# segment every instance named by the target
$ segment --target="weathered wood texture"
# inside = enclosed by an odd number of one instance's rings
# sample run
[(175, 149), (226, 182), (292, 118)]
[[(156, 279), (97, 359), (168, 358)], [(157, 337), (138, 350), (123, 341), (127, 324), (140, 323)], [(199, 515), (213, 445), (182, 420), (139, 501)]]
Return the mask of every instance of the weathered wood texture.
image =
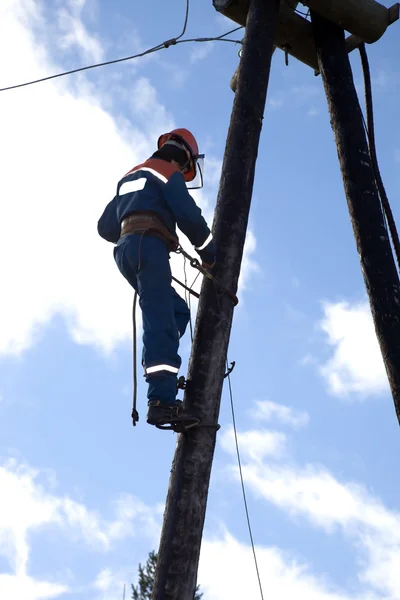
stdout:
[[(389, 9), (372, 0), (308, 0), (303, 0), (305, 4), (318, 11), (334, 21), (342, 23), (342, 28), (351, 33), (346, 42), (349, 53), (358, 46), (361, 41), (374, 42), (382, 36), (388, 26), (399, 18), (399, 4), (395, 4)], [(275, 46), (283, 50), (287, 49), (289, 54), (318, 72), (317, 57), (311, 23), (300, 15), (294, 12), (299, 2), (289, 0), (281, 0), (278, 26), (274, 42)], [(248, 9), (248, 0), (213, 0), (213, 5), (218, 11), (239, 24), (245, 26)], [(235, 92), (235, 74), (231, 83), (231, 87)]]
[(303, 0), (303, 3), (315, 12), (329, 20), (341, 26), (342, 29), (362, 38), (365, 42), (372, 43), (377, 41), (385, 32), (389, 24), (389, 11), (385, 6), (373, 0)]
[[(265, 106), (271, 58), (278, 16), (279, 0), (250, 0), (247, 29), (243, 47), (237, 93), (234, 98), (231, 120), (228, 133), (213, 227), (217, 250), (217, 263), (213, 272), (226, 288), (236, 292), (243, 253), (252, 193), (256, 159)], [(216, 436), (216, 429), (204, 427), (179, 435), (170, 480), (152, 600), (193, 600)], [(198, 309), (192, 354), (190, 360), (185, 401), (187, 406), (200, 410), (206, 423), (217, 423), (219, 412), (233, 312), (232, 300), (215, 288), (213, 283), (205, 278)]]
[(385, 365), (394, 401), (397, 416), (400, 423), (400, 283), (377, 190), (359, 103), (344, 39), (343, 30), (312, 11), (312, 22), (316, 43), (319, 66), (327, 98), (333, 132), (335, 137), (345, 192), (363, 275), (370, 303), (375, 329)]
[[(298, 1), (281, 0), (280, 4), (278, 24), (274, 40), (275, 46), (281, 49), (287, 48), (289, 54), (314, 69), (317, 69), (317, 60), (315, 46), (310, 22), (294, 12), (298, 4)], [(248, 0), (213, 0), (213, 4), (216, 9), (227, 17), (241, 25), (245, 26), (247, 17), (248, 7)]]

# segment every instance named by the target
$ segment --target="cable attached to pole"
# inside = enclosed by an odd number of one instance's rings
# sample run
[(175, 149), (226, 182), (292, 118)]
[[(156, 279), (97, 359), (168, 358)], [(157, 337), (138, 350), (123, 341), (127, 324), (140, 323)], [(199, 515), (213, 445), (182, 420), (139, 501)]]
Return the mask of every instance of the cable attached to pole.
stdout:
[[(250, 515), (248, 507), (246, 490), (243, 475), (241, 458), (238, 440), (233, 395), (231, 380), (230, 375), (235, 365), (235, 361), (231, 362), (230, 368), (229, 366), (228, 356), (226, 359), (226, 372), (223, 379), (228, 378), (230, 402), (234, 435), (237, 458), (243, 499), (249, 536), (252, 549), (254, 563), (260, 592), (261, 600), (264, 600), (263, 590), (257, 558), (251, 524)], [(219, 312), (221, 313), (221, 307), (219, 299), (217, 286), (214, 284), (216, 294), (216, 298)]]
[(240, 478), (244, 505), (247, 523), (253, 556), (257, 576), (261, 599), (264, 600), (263, 589), (259, 570), (252, 530), (248, 506), (247, 502), (247, 498), (242, 469), (241, 459), (238, 441), (234, 406), (233, 399), (232, 387), (230, 378), (230, 374), (228, 366), (228, 359), (227, 362), (227, 374), (230, 398), (231, 411), (234, 433), (235, 444)]
[(385, 216), (388, 224), (392, 244), (395, 252), (398, 268), (400, 271), (400, 240), (388, 197), (384, 186), (379, 167), (376, 150), (373, 109), (372, 88), (370, 71), (368, 58), (364, 42), (359, 48), (364, 79), (366, 111), (367, 121), (366, 129), (368, 140), (370, 155), (374, 172), (375, 179), (383, 210)]

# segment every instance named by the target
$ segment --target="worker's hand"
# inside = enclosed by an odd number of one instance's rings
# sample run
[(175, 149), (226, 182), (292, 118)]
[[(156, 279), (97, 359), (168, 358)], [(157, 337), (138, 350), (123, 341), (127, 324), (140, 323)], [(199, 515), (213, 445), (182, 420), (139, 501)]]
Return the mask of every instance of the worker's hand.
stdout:
[(212, 264), (211, 264), (203, 262), (202, 261), (202, 266), (205, 270), (209, 271), (214, 267), (215, 263), (214, 261)]

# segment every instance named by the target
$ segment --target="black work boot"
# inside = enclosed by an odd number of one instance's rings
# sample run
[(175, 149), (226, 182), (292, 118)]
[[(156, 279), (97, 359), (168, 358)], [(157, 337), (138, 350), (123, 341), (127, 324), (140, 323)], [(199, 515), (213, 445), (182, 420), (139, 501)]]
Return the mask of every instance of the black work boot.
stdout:
[(148, 404), (147, 423), (155, 426), (161, 429), (172, 429), (175, 431), (182, 432), (197, 425), (200, 421), (199, 416), (193, 413), (188, 413), (183, 407), (183, 403), (181, 400), (177, 400), (170, 404), (164, 403), (158, 400), (150, 400)]

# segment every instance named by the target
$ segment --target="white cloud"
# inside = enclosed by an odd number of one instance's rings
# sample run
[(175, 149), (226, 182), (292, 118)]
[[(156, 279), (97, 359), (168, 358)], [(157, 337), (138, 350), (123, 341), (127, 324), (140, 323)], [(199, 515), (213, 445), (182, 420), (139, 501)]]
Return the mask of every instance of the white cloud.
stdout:
[[(304, 526), (302, 518), (326, 535), (340, 534), (344, 541), (351, 543), (358, 568), (357, 581), (363, 588), (358, 597), (375, 599), (398, 600), (400, 592), (400, 513), (387, 508), (380, 499), (374, 496), (363, 486), (354, 482), (341, 482), (323, 466), (313, 465), (300, 466), (295, 464), (264, 461), (257, 453), (253, 440), (257, 438), (257, 430), (241, 433), (242, 468), (247, 490), (273, 504), (291, 517), (296, 526)], [(231, 471), (234, 478), (238, 477), (236, 465), (232, 464)], [(259, 436), (265, 435), (265, 430), (259, 430)], [(230, 451), (223, 442), (222, 447)], [(354, 597), (353, 593), (348, 597)]]
[(341, 483), (325, 469), (311, 466), (305, 468), (260, 466), (255, 463), (244, 467), (244, 477), (248, 487), (292, 516), (305, 517), (312, 523), (329, 533), (337, 531), (351, 541), (356, 549), (361, 567), (359, 576), (360, 580), (379, 590), (382, 598), (396, 600), (400, 593), (400, 581), (398, 568), (400, 564), (400, 514), (388, 509), (377, 499), (369, 494), (362, 486), (352, 483)]
[(310, 107), (307, 112), (307, 116), (312, 118), (313, 117), (317, 116), (321, 113), (320, 112), (316, 107)]
[(281, 98), (277, 98), (273, 96), (267, 100), (267, 104), (273, 109), (278, 109), (282, 107), (284, 103), (283, 99)]
[(388, 383), (383, 361), (377, 339), (369, 306), (367, 302), (352, 304), (344, 302), (324, 304), (324, 317), (320, 324), (320, 328), (327, 334), (327, 342), (333, 349), (333, 355), (321, 368), (321, 373), (326, 380), (331, 394), (344, 397), (350, 394), (358, 394), (359, 397), (364, 398), (370, 395), (383, 393), (388, 390)]
[(56, 598), (60, 597), (69, 591), (67, 586), (49, 582), (42, 582), (25, 575), (18, 576), (5, 574), (0, 574), (0, 587), (1, 597), (7, 600), (42, 600)]
[[(286, 435), (280, 432), (261, 430), (251, 430), (243, 432), (237, 432), (238, 443), (241, 454), (250, 459), (258, 462), (267, 456), (270, 457), (280, 457), (284, 453), (286, 444)], [(232, 454), (236, 454), (234, 431), (232, 426), (223, 432), (220, 438), (220, 444), (224, 450)]]
[[(0, 354), (19, 354), (31, 346), (54, 315), (62, 315), (72, 339), (77, 343), (91, 344), (109, 353), (119, 342), (130, 339), (132, 290), (119, 273), (112, 256), (112, 246), (101, 239), (96, 232), (97, 221), (108, 201), (112, 199), (118, 179), (133, 165), (138, 163), (153, 152), (159, 134), (175, 125), (173, 118), (160, 102), (156, 91), (147, 77), (138, 78), (130, 88), (130, 114), (111, 114), (103, 107), (100, 93), (82, 75), (61, 79), (3, 93), (0, 126), (2, 137), (0, 160), (3, 166), (0, 188), (1, 197), (8, 199), (0, 206), (0, 252), (8, 259), (0, 264), (0, 275), (4, 292), (2, 298)], [(2, 84), (7, 85), (61, 71), (60, 66), (53, 63), (43, 43), (47, 23), (37, 4), (29, 0), (7, 0), (6, 9), (0, 25), (0, 51), (8, 57), (2, 72)], [(76, 32), (67, 39), (95, 58), (94, 36), (81, 24), (78, 35), (76, 27), (84, 2), (79, 0), (63, 6), (75, 25), (68, 21), (65, 30)], [(255, 238), (250, 234), (245, 252), (243, 280), (257, 269), (250, 257), (255, 248)], [(196, 200), (210, 213), (204, 193), (196, 195)], [(35, 39), (29, 27), (33, 25), (40, 42)], [(109, 96), (104, 103), (111, 105)]]
[[(226, 532), (222, 539), (207, 539), (203, 541), (200, 561), (198, 581), (207, 600), (240, 600), (244, 598), (260, 598), (260, 592), (251, 548), (235, 539), (232, 535)], [(292, 598), (300, 600), (355, 600), (356, 597), (334, 589), (333, 585), (327, 584), (322, 577), (320, 579), (311, 573), (309, 565), (297, 561), (295, 557), (284, 553), (279, 548), (256, 546), (257, 559), (264, 596), (280, 600), (288, 600)]]
[(248, 283), (250, 278), (255, 274), (262, 273), (259, 264), (252, 258), (256, 251), (256, 238), (254, 234), (250, 228), (247, 232), (244, 248), (243, 257), (240, 276), (239, 275), (238, 288), (240, 290), (244, 290), (248, 289)]
[(196, 44), (194, 48), (190, 54), (190, 61), (192, 64), (197, 62), (203, 60), (209, 56), (213, 49), (214, 45), (212, 42), (206, 42), (204, 43), (200, 43)]
[(309, 414), (305, 411), (299, 411), (285, 405), (272, 402), (273, 401), (255, 401), (256, 408), (250, 410), (250, 415), (256, 420), (271, 421), (275, 420), (284, 424), (290, 425), (296, 428), (307, 425), (309, 421)]
[(95, 511), (88, 509), (85, 505), (66, 496), (60, 496), (46, 490), (52, 487), (42, 472), (13, 460), (0, 466), (0, 554), (8, 563), (13, 574), (0, 576), (0, 597), (10, 599), (35, 599), (56, 597), (66, 591), (68, 586), (61, 583), (46, 582), (32, 579), (28, 572), (29, 560), (32, 549), (28, 541), (31, 533), (50, 526), (63, 533), (66, 539), (74, 543), (84, 543), (88, 549), (97, 552), (109, 551), (115, 543), (129, 537), (146, 537), (152, 545), (156, 542), (159, 532), (159, 520), (162, 513), (161, 506), (151, 509), (138, 499), (127, 495), (120, 497), (115, 504), (115, 518), (108, 521)]
[(125, 587), (125, 598), (131, 598), (131, 591), (132, 571), (127, 569), (123, 570), (113, 571), (110, 569), (104, 569), (97, 576), (93, 586), (98, 592), (96, 596), (96, 600), (119, 600), (123, 597), (124, 585)]
[(103, 50), (101, 44), (95, 36), (91, 35), (83, 23), (81, 17), (82, 11), (86, 4), (86, 0), (69, 0), (67, 4), (69, 8), (61, 7), (58, 13), (58, 25), (62, 33), (58, 40), (59, 47), (63, 50), (69, 50), (75, 47), (79, 50), (84, 60), (94, 62), (99, 62), (103, 60)]

